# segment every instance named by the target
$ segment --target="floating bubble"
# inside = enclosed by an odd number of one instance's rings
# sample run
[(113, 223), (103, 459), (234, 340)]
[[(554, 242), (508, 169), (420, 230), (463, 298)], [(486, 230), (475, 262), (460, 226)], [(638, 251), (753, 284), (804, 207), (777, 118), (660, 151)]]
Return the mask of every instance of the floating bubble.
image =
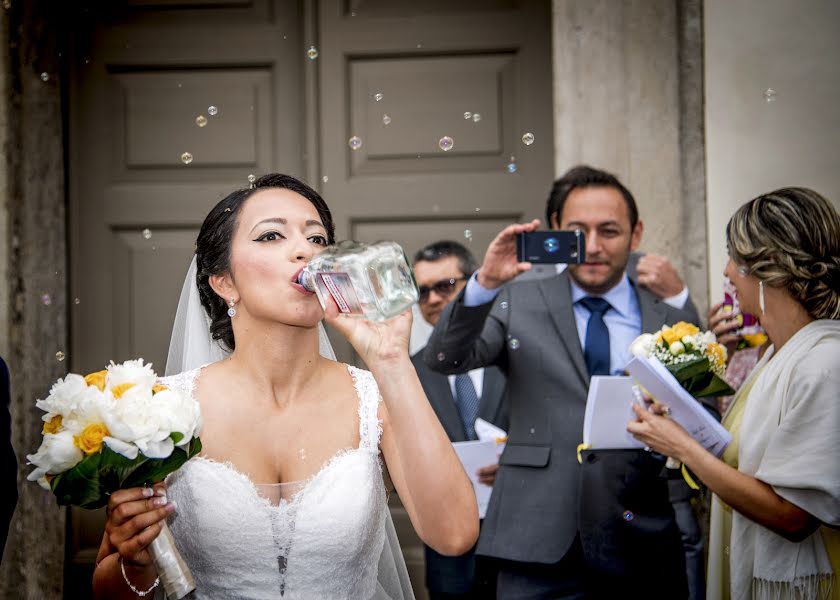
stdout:
[(776, 101), (777, 97), (777, 91), (772, 88), (767, 88), (764, 92), (764, 97), (765, 101), (769, 103)]
[(440, 363), (441, 362), (445, 360), (445, 354), (441, 352), (437, 354), (437, 359)]
[(509, 306), (508, 302), (506, 301), (502, 301), (500, 304), (500, 308), (503, 309), (503, 310), (508, 308)]
[(80, 300), (78, 297), (74, 299), (74, 303), (75, 305), (79, 305), (80, 304)]
[(514, 338), (510, 340), (508, 344), (510, 349), (512, 350), (516, 350), (520, 347), (520, 343), (518, 339)]
[(451, 137), (447, 136), (443, 136), (438, 143), (439, 148), (445, 152), (450, 151), (454, 146), (454, 141)]
[(149, 228), (145, 228), (142, 232), (142, 234), (143, 238), (147, 240), (152, 238), (152, 232)]
[(465, 111), (463, 114), (463, 116), (465, 120), (468, 120), (472, 119), (472, 113), (469, 111)]
[(319, 52), (315, 46), (310, 46), (308, 50), (307, 51), (307, 55), (310, 60), (314, 60), (319, 56)]
[(529, 146), (533, 144), (535, 140), (535, 138), (534, 134), (530, 132), (526, 132), (522, 137), (522, 141), (525, 145)]
[(481, 209), (478, 207), (476, 207), (475, 210), (476, 213), (480, 212)]
[(40, 75), (40, 79), (44, 82), (48, 82), (50, 78), (50, 77), (49, 73), (45, 72), (42, 72)]
[(432, 207), (432, 211), (435, 213), (439, 213), (440, 211), (440, 207), (438, 204), (434, 204)]
[(51, 298), (49, 294), (44, 293), (41, 297), (41, 301), (45, 306), (49, 306), (51, 303)]
[(416, 48), (421, 49), (423, 47), (421, 43), (417, 43), (419, 44), (416, 44)]
[(516, 162), (511, 162), (506, 165), (506, 168), (507, 172), (512, 174), (517, 172), (518, 168)]
[(465, 229), (464, 231), (464, 235), (465, 239), (470, 240), (471, 240), (473, 236), (473, 232), (469, 229)]
[(322, 176), (322, 181), (323, 183), (327, 183), (329, 181), (329, 177), (327, 175), (323, 175), (325, 176)]
[(207, 111), (210, 116), (216, 116), (218, 113), (218, 109), (216, 106), (212, 105), (210, 106), (209, 106)]
[(392, 121), (391, 117), (387, 114), (384, 114), (382, 118), (382, 121), (385, 126), (389, 125)]
[(181, 156), (181, 161), (185, 164), (190, 164), (193, 160), (193, 155), (189, 152), (183, 152)]
[(64, 352), (59, 350), (55, 355), (55, 358), (60, 362), (64, 361), (66, 356)]
[(374, 98), (376, 102), (379, 102), (383, 100), (384, 96), (381, 92), (378, 92), (374, 94)]
[(4, 9), (9, 10), (11, 7), (11, 0), (3, 0), (3, 4), (2, 4)]
[(253, 184), (256, 180), (256, 176), (253, 174), (249, 174), (247, 178), (249, 183)]
[(206, 126), (208, 122), (207, 118), (203, 115), (198, 115), (195, 120), (197, 126), (200, 127), (204, 127)]
[(634, 513), (631, 511), (627, 510), (622, 514), (622, 518), (626, 521), (632, 521), (634, 518)]
[(472, 119), (474, 123), (480, 122), (482, 118), (481, 114), (477, 113), (475, 113), (472, 115)]
[(349, 147), (354, 151), (355, 151), (361, 148), (363, 143), (361, 138), (357, 136), (352, 136), (348, 141)]

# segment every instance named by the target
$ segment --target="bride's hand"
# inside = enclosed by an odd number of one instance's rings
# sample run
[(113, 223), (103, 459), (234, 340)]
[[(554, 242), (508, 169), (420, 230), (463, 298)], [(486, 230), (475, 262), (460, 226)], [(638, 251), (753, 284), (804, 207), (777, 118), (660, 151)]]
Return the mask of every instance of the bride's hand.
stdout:
[(408, 309), (402, 313), (385, 321), (377, 322), (370, 321), (364, 318), (342, 315), (333, 301), (330, 301), (325, 312), (325, 321), (339, 331), (352, 345), (369, 367), (374, 363), (380, 361), (387, 361), (407, 357), (412, 320), (412, 310)]
[(107, 518), (105, 530), (106, 537), (111, 547), (119, 553), (125, 564), (141, 568), (151, 564), (152, 560), (147, 547), (159, 534), (162, 527), (161, 522), (175, 510), (175, 503), (167, 503), (165, 485), (161, 483), (151, 488), (129, 488), (116, 491), (110, 497), (107, 507)]

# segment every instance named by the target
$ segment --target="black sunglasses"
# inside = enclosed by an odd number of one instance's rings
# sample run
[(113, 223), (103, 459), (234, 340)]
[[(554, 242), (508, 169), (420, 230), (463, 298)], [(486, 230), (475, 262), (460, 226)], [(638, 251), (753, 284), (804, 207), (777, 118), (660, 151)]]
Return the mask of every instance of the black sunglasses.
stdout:
[(442, 296), (448, 296), (452, 294), (454, 290), (456, 282), (468, 279), (465, 275), (460, 277), (444, 279), (438, 281), (429, 286), (422, 285), (418, 286), (419, 296), (419, 302), (424, 303), (428, 300), (430, 292), (433, 291)]

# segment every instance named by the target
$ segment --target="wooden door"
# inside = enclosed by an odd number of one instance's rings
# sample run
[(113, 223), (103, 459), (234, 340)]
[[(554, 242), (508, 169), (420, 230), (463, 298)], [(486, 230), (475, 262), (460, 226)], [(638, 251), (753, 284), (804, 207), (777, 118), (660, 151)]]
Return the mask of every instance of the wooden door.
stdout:
[[(550, 6), (548, 1), (482, 0), (320, 0), (318, 13), (321, 182), (337, 224), (337, 235), (365, 241), (391, 239), (401, 243), (410, 256), (427, 243), (443, 239), (457, 239), (472, 249), (479, 261), (494, 234), (513, 221), (542, 216), (553, 177), (553, 144), (550, 43)], [(392, 513), (418, 598), (425, 598), (423, 548), (397, 498), (392, 500)], [(353, 356), (343, 340), (334, 338), (339, 356)]]
[[(71, 311), (71, 371), (86, 372), (101, 369), (108, 361), (144, 357), (162, 375), (175, 311), (199, 226), (211, 207), (234, 188), (248, 186), (248, 175), (277, 171), (304, 176), (305, 71), (309, 65), (303, 41), (303, 9), (300, 3), (281, 0), (130, 0), (103, 4), (98, 10), (79, 10), (75, 31), (69, 110)], [(67, 597), (84, 597), (103, 525), (103, 513), (71, 510), (66, 575)]]
[[(463, 240), (481, 258), (489, 240), (508, 222), (541, 215), (553, 173), (550, 43), (550, 7), (547, 0), (433, 0), (417, 3), (401, 0), (129, 0), (79, 12), (74, 32), (68, 125), (70, 193), (71, 338), (70, 367), (75, 373), (100, 369), (107, 361), (143, 357), (162, 371), (177, 300), (201, 220), (217, 201), (237, 186), (247, 186), (247, 175), (279, 171), (302, 177), (321, 190), (335, 215), (339, 238), (398, 240), (410, 255), (425, 244), (443, 238)], [(71, 512), (66, 575), (67, 597), (86, 596), (103, 522), (101, 513)], [(424, 598), (422, 548), (395, 496), (393, 513), (418, 597)], [(340, 359), (354, 360), (348, 346), (334, 336)], [(522, 142), (526, 132), (535, 135), (532, 145)]]

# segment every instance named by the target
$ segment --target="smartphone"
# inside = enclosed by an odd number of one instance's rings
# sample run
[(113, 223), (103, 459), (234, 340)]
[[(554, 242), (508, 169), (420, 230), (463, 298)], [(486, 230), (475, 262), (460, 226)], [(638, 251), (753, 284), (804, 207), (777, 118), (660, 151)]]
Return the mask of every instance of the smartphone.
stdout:
[(520, 233), (517, 237), (517, 257), (520, 262), (528, 262), (545, 264), (566, 263), (577, 264), (585, 262), (585, 237), (583, 232), (579, 230), (549, 230)]

